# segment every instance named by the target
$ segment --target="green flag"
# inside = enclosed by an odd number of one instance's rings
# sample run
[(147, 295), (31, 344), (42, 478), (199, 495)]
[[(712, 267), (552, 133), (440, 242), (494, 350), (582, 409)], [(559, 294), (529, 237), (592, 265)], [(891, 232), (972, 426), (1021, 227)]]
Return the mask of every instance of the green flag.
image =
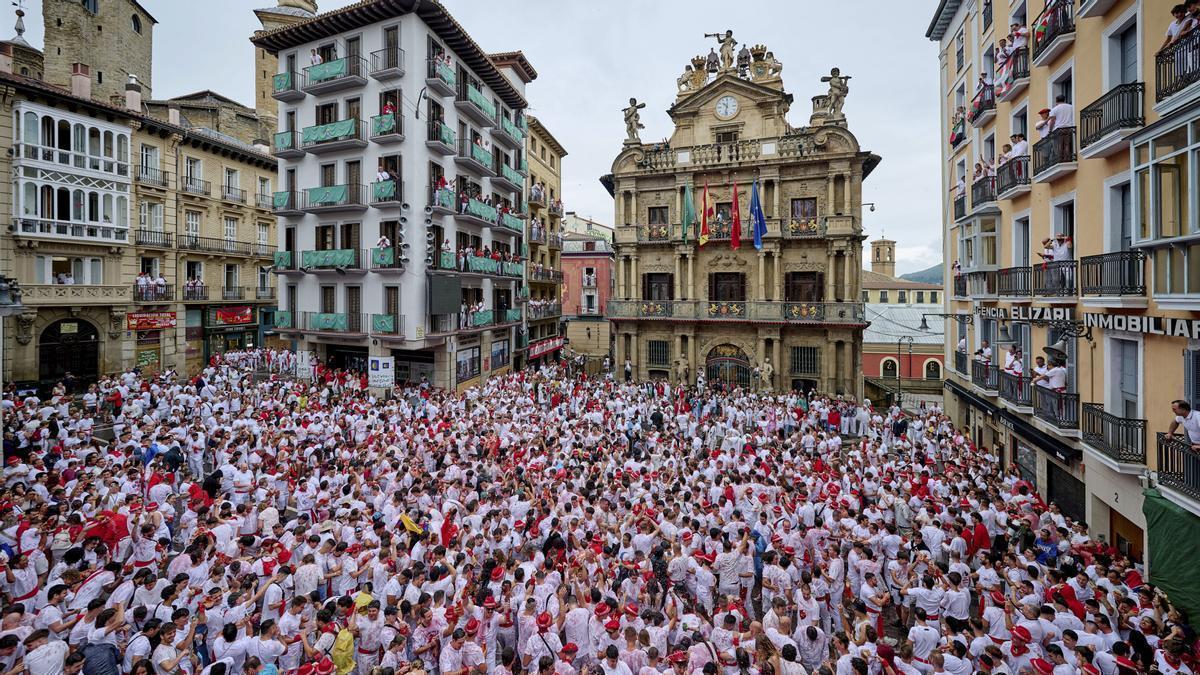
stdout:
[(688, 238), (689, 226), (695, 224), (696, 220), (696, 214), (694, 204), (694, 198), (691, 185), (689, 184), (685, 186), (683, 211), (682, 220), (682, 238), (684, 243), (687, 243)]

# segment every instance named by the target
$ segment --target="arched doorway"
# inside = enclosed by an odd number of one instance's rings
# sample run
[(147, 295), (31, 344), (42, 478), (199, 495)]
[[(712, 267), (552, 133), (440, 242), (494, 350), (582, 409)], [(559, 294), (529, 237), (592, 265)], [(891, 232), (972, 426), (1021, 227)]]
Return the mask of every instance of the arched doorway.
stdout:
[(709, 351), (706, 362), (706, 376), (709, 382), (714, 384), (718, 382), (727, 386), (750, 387), (752, 378), (752, 367), (748, 356), (739, 347), (729, 344), (715, 346)]
[(931, 380), (937, 380), (941, 379), (941, 367), (939, 362), (935, 360), (927, 361), (925, 368), (925, 378)]
[(896, 379), (898, 375), (898, 371), (897, 362), (892, 359), (885, 359), (881, 365), (881, 377), (885, 379)]
[(99, 371), (100, 336), (97, 328), (87, 321), (73, 318), (56, 321), (45, 328), (40, 334), (38, 344), (39, 378), (43, 384), (52, 384), (63, 378), (67, 372), (73, 373), (79, 383), (90, 383), (97, 379)]

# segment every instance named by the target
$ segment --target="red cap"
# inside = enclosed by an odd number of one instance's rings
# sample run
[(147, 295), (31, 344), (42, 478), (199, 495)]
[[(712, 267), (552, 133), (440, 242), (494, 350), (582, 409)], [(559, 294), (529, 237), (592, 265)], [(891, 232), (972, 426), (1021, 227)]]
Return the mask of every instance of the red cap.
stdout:
[(615, 631), (620, 629), (620, 623), (618, 619), (614, 618), (607, 621), (604, 625), (605, 631)]
[(1032, 641), (1032, 635), (1028, 628), (1021, 626), (1017, 626), (1011, 629), (1012, 636), (1027, 643)]
[(608, 615), (611, 611), (609, 605), (603, 602), (596, 606), (594, 611), (597, 618), (602, 619)]
[(315, 669), (313, 664), (307, 663), (300, 666), (297, 670), (295, 675), (313, 675)]
[(487, 609), (495, 609), (498, 607), (498, 603), (493, 596), (488, 596), (483, 602), (483, 607)]
[(1029, 662), (1035, 671), (1041, 675), (1052, 675), (1055, 666), (1050, 662), (1044, 659), (1038, 658), (1034, 658)]
[(682, 651), (675, 651), (668, 656), (667, 660), (671, 663), (675, 664), (688, 662), (688, 656)]
[(316, 675), (330, 675), (335, 671), (335, 667), (331, 659), (327, 656), (320, 661), (320, 662), (316, 664), (314, 671)]
[(783, 550), (786, 555), (790, 557), (794, 556), (796, 552), (794, 546), (783, 546)]
[(539, 628), (549, 628), (552, 622), (552, 618), (550, 614), (545, 611), (537, 616), (536, 623)]
[(625, 613), (632, 616), (636, 616), (638, 612), (638, 608), (636, 603), (631, 602), (626, 604), (625, 609)]
[(997, 590), (994, 590), (990, 592), (990, 597), (995, 604), (1000, 606), (1004, 605), (1006, 601), (1005, 597), (1001, 591)]
[(472, 618), (465, 624), (465, 629), (467, 633), (472, 633), (478, 630), (480, 623), (477, 618)]
[(1120, 656), (1115, 659), (1117, 665), (1123, 668), (1134, 670), (1138, 670), (1138, 666), (1129, 658), (1124, 656)]
[(572, 642), (568, 642), (562, 647), (561, 651), (565, 653), (571, 654), (575, 654), (578, 650), (578, 646)]
[(503, 579), (505, 575), (504, 567), (497, 566), (491, 571), (490, 576), (492, 581), (499, 581)]

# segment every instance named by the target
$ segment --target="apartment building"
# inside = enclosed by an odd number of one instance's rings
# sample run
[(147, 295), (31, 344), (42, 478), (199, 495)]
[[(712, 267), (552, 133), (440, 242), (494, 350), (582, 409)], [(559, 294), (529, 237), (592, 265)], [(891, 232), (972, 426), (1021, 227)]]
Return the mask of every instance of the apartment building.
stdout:
[[(694, 69), (667, 112), (675, 126), (668, 143), (643, 143), (637, 137), (635, 101), (627, 112), (627, 139), (603, 182), (614, 198), (616, 295), (605, 309), (616, 333), (616, 361), (620, 368), (628, 361), (638, 379), (693, 380), (698, 369), (729, 386), (750, 386), (754, 368), (771, 362), (771, 386), (861, 396), (863, 305), (859, 302), (862, 260), (861, 187), (881, 158), (860, 148), (837, 101), (824, 94), (812, 97), (812, 112), (805, 124), (786, 119), (793, 100), (762, 44), (755, 46), (748, 70), (740, 71), (730, 62), (710, 78), (702, 65)], [(757, 181), (766, 230), (760, 247), (755, 245), (749, 217), (752, 189)], [(708, 232), (700, 238), (699, 216), (710, 211)], [(731, 227), (736, 201), (742, 224), (740, 234)]]
[(614, 285), (613, 268), (614, 251), (608, 238), (573, 233), (569, 231), (563, 235), (562, 267), (564, 276), (562, 301), (567, 341), (574, 352), (592, 359), (601, 359), (611, 353), (611, 323), (604, 315), (604, 309), (612, 295)]
[[(1200, 30), (1162, 49), (1173, 3), (1165, 0), (1002, 0), (995, 2), (942, 0), (933, 17), (926, 37), (939, 42), (945, 223), (947, 410), (958, 423), (969, 424), (975, 442), (992, 446), (1048, 499), (1136, 558), (1146, 558), (1160, 583), (1180, 528), (1195, 528), (1200, 514), (1200, 459), (1185, 442), (1163, 436), (1174, 418), (1173, 399), (1200, 405), (1200, 333), (1200, 255), (1194, 174), (1200, 127)], [(1049, 378), (1034, 384), (1035, 358), (1046, 358)], [(1045, 109), (1054, 109), (1052, 125), (1041, 124)], [(1018, 349), (1023, 358), (1019, 369), (1009, 364)]]
[(397, 380), (427, 381), (442, 388), (466, 387), (509, 368), (523, 315), (518, 304), (525, 274), (522, 252), (525, 233), (524, 88), (537, 74), (520, 52), (487, 54), (440, 4), (399, 0), (373, 0), (256, 33), (251, 42), (277, 59), (278, 71), (264, 84), (278, 103), (278, 131), (272, 139), (272, 153), (281, 161), (273, 205), (279, 220), (279, 250), (274, 258), (282, 305), (274, 324), (304, 352), (331, 366), (366, 369), (368, 356), (394, 359)]
[(568, 152), (539, 119), (531, 116), (529, 120), (528, 162), (529, 166), (529, 183), (527, 193), (529, 209), (529, 265), (528, 274), (529, 292), (527, 312), (528, 348), (525, 354), (528, 362), (534, 365), (554, 359), (563, 345), (563, 296), (564, 274), (562, 264), (563, 242), (562, 162)]

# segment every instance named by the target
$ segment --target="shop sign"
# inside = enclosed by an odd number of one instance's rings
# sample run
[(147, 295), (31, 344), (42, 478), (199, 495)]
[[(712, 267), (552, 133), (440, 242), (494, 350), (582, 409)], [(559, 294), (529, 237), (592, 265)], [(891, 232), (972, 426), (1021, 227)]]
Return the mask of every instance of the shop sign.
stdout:
[(393, 388), (395, 384), (395, 378), (394, 357), (390, 356), (369, 356), (368, 384), (370, 388)]
[(137, 312), (127, 314), (127, 328), (134, 331), (155, 330), (173, 328), (177, 326), (176, 313), (172, 312)]
[(1085, 313), (1084, 318), (1085, 327), (1109, 330), (1194, 339), (1200, 339), (1200, 320), (1165, 317), (1095, 313)]
[(217, 308), (213, 310), (214, 322), (219, 325), (233, 325), (250, 324), (254, 322), (254, 318), (253, 309), (249, 306), (238, 306), (234, 307), (229, 307)]
[(564, 343), (564, 338), (560, 336), (540, 341), (530, 345), (529, 350), (528, 358), (533, 359), (554, 351), (563, 347)]
[(976, 309), (976, 314), (983, 318), (1019, 321), (1073, 321), (1073, 308), (1067, 307), (1052, 307), (1022, 306), (1018, 305), (1011, 308), (999, 307), (980, 307)]

